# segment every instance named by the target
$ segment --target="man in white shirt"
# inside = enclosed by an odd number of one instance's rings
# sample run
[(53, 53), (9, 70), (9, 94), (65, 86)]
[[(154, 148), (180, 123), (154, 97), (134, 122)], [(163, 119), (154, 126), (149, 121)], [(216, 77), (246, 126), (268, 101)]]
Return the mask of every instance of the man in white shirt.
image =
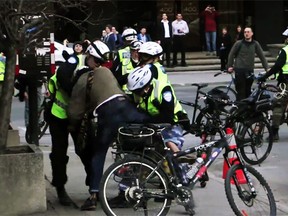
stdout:
[(173, 41), (173, 66), (176, 66), (177, 64), (177, 52), (181, 52), (181, 66), (187, 66), (185, 58), (185, 37), (189, 32), (189, 28), (186, 21), (183, 20), (181, 14), (177, 14), (176, 17), (176, 21), (175, 19), (172, 23)]
[[(159, 22), (157, 32), (157, 42), (161, 45), (163, 49), (163, 53), (165, 53), (166, 65), (167, 67), (171, 67), (170, 55), (172, 48), (172, 27), (171, 23), (168, 19), (168, 17), (166, 13), (163, 13), (162, 16), (162, 20)], [(163, 61), (164, 63), (164, 60)]]

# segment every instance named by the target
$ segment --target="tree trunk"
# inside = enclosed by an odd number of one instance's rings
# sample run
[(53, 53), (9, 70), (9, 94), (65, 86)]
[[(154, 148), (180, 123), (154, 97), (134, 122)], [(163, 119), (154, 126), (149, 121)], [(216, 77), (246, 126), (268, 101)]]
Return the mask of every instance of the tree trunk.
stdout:
[(6, 65), (4, 81), (3, 86), (2, 93), (0, 97), (0, 119), (1, 117), (0, 124), (0, 152), (2, 152), (6, 149), (8, 133), (8, 127), (9, 129), (11, 110), (13, 93), (14, 91), (14, 85), (15, 69), (16, 59), (15, 44), (10, 44), (10, 46), (7, 53), (5, 53), (7, 58), (6, 59)]

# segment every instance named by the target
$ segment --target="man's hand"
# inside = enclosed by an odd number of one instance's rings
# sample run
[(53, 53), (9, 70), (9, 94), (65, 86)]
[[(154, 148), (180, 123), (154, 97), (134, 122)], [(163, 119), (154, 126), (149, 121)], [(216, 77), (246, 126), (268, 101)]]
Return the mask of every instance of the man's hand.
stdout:
[(233, 67), (228, 67), (228, 70), (226, 70), (230, 73), (232, 73), (234, 71)]

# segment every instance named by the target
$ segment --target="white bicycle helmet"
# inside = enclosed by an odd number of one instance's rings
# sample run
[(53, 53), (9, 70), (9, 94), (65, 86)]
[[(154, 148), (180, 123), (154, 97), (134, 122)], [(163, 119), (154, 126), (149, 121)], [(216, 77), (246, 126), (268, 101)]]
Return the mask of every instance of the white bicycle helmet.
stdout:
[(127, 41), (130, 41), (137, 40), (137, 34), (136, 30), (135, 30), (131, 28), (128, 28), (124, 30), (122, 34), (122, 38)]
[(106, 61), (109, 59), (110, 51), (110, 50), (106, 44), (99, 40), (95, 41), (89, 45), (86, 51), (87, 52), (91, 55), (100, 60), (105, 62)]
[(158, 43), (150, 41), (149, 41), (145, 43), (142, 44), (144, 45), (141, 45), (140, 50), (137, 52), (141, 53), (146, 54), (153, 56), (159, 56), (163, 54), (163, 49)]
[(141, 46), (143, 43), (142, 41), (134, 40), (130, 43), (130, 49), (135, 50), (139, 50)]
[(281, 34), (284, 36), (288, 37), (288, 28)]
[(127, 86), (130, 91), (140, 90), (141, 89), (151, 82), (152, 78), (152, 73), (150, 69), (150, 65), (147, 65), (143, 67), (137, 67), (128, 75), (127, 82)]

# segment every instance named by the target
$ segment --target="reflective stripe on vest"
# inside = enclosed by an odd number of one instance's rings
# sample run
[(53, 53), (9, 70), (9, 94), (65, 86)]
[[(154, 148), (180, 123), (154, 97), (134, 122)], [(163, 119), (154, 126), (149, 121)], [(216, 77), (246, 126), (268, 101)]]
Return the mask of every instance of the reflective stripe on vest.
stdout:
[(154, 106), (153, 101), (156, 99), (161, 105), (162, 101), (162, 91), (166, 86), (170, 86), (171, 88), (174, 100), (174, 122), (178, 122), (178, 118), (176, 114), (180, 111), (186, 113), (179, 102), (176, 98), (174, 91), (170, 84), (166, 82), (159, 82), (159, 81), (155, 79), (154, 78), (152, 82), (153, 86), (153, 90), (150, 96), (147, 101), (147, 105), (142, 97), (141, 99), (140, 97), (140, 101), (139, 105), (141, 109), (146, 110), (149, 114), (153, 116), (159, 114), (159, 112), (158, 108)]
[(86, 55), (80, 54), (78, 55), (77, 56), (78, 60), (78, 64), (76, 69), (78, 69), (82, 67), (83, 66), (85, 66), (85, 61)]
[(283, 50), (285, 51), (286, 55), (286, 60), (285, 64), (282, 68), (282, 73), (284, 74), (288, 74), (288, 45), (284, 47)]
[(62, 90), (58, 88), (58, 87), (56, 75), (55, 73), (50, 79), (49, 81), (48, 88), (50, 93), (55, 95), (54, 101), (52, 106), (51, 113), (55, 116), (61, 119), (65, 119), (67, 118), (67, 114), (68, 102), (69, 98), (67, 94)]
[[(122, 75), (128, 74), (132, 72), (134, 69), (133, 65), (132, 64), (130, 57), (129, 59), (123, 59), (122, 66)], [(127, 94), (131, 94), (131, 91), (129, 91), (126, 84), (122, 86), (122, 90)]]
[(0, 81), (4, 81), (5, 67), (6, 61), (6, 57), (2, 56), (0, 56)]
[(128, 46), (122, 49), (118, 50), (119, 58), (119, 62), (122, 63), (124, 59), (129, 59), (129, 61), (131, 56), (130, 51), (130, 47)]
[(168, 82), (168, 75), (167, 75), (165, 70), (163, 66), (158, 62), (156, 62), (155, 64), (154, 62), (154, 66), (157, 68), (158, 76), (158, 80), (162, 82)]

